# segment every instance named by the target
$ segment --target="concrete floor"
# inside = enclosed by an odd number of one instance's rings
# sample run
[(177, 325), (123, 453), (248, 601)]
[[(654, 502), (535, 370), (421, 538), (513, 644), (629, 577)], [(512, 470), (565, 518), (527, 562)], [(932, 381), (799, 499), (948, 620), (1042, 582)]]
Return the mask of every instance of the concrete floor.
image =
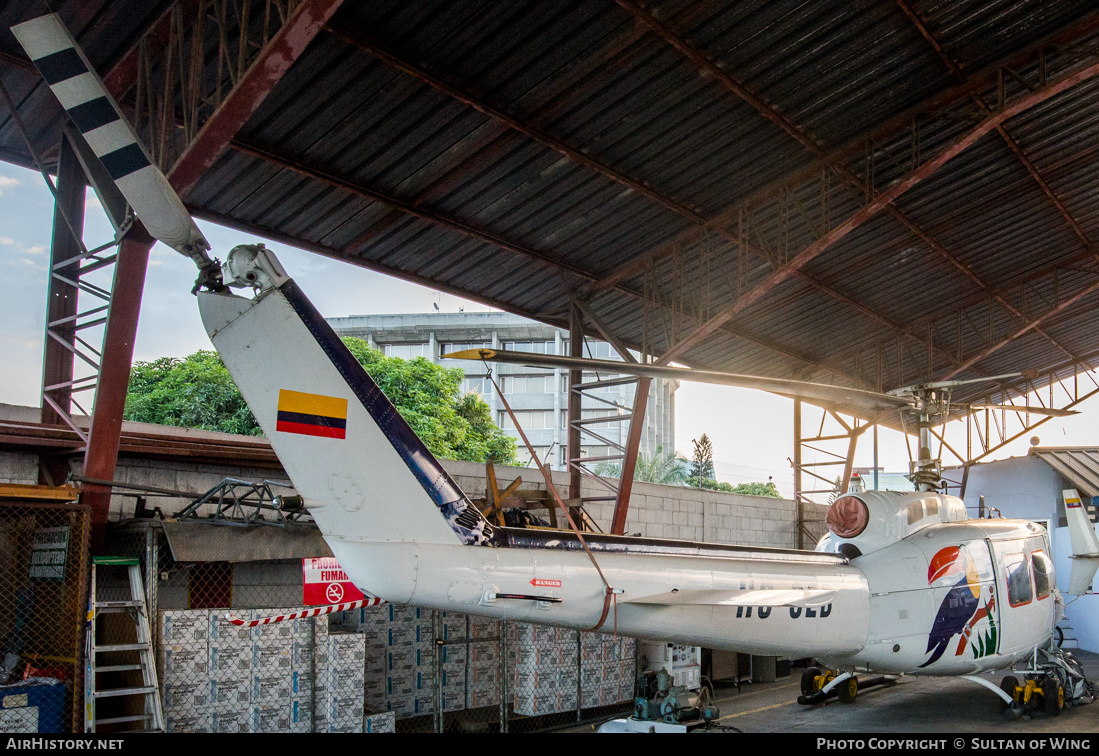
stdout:
[[(1099, 732), (1099, 701), (1088, 705), (1065, 708), (1059, 717), (1050, 717), (1040, 711), (1032, 711), (1011, 722), (1004, 716), (1002, 704), (995, 694), (971, 682), (955, 678), (902, 678), (891, 684), (860, 691), (854, 704), (845, 704), (833, 698), (821, 705), (805, 706), (797, 704), (802, 669), (796, 667), (790, 676), (769, 684), (744, 684), (739, 693), (733, 687), (718, 685), (716, 693), (721, 714), (719, 722), (749, 733), (955, 733), (959, 734), (986, 733), (998, 737)], [(1099, 655), (1075, 650), (1089, 680), (1099, 682)], [(988, 676), (997, 686), (1005, 671)], [(593, 726), (587, 725), (570, 730), (592, 732)]]

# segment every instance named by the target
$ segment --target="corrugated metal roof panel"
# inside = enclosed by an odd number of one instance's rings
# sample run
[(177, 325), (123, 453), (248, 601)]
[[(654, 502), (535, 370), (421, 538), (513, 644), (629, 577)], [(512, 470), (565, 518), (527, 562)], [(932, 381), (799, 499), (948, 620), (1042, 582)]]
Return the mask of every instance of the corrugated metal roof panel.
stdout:
[(1028, 452), (1029, 456), (1036, 456), (1070, 480), (1080, 494), (1088, 499), (1099, 496), (1099, 447), (1060, 448), (1032, 447)]
[[(952, 73), (896, 3), (883, 0), (856, 5), (836, 0), (750, 0), (727, 5), (690, 0), (653, 0), (644, 9), (775, 111), (770, 118), (615, 3), (381, 1), (348, 5), (331, 20), (332, 29), (352, 32), (423, 72), (413, 75), (330, 32), (320, 36), (269, 94), (225, 153), (186, 198), (196, 213), (559, 324), (569, 294), (589, 295), (589, 285), (654, 252), (676, 247), (591, 298), (591, 305), (621, 338), (661, 353), (815, 242), (826, 218), (835, 227), (867, 201), (859, 183), (869, 170), (877, 192), (968, 132), (980, 115), (969, 96), (958, 96)], [(859, 226), (682, 356), (682, 363), (770, 375), (868, 383), (883, 361), (885, 389), (948, 373), (1082, 290), (1099, 275), (1082, 240), (998, 134), (990, 133), (897, 199), (894, 206)], [(1076, 54), (1063, 45), (1049, 47), (1048, 70), (1056, 78), (1097, 42), (1094, 4), (1084, 0), (918, 0), (910, 4), (967, 78), (1060, 30), (1075, 29)], [(1099, 238), (1099, 128), (1098, 77), (1012, 118), (1004, 125), (1090, 240)], [(965, 377), (1059, 364), (1098, 351), (1099, 314), (1090, 295), (961, 372)], [(122, 0), (58, 0), (56, 9), (73, 28), (97, 67), (110, 68), (166, 5)], [(61, 112), (5, 36), (0, 38), (0, 72), (42, 153), (56, 147)], [(0, 117), (0, 158), (30, 161), (6, 113)], [(16, 0), (0, 7), (0, 26), (39, 14), (31, 0)], [(779, 182), (809, 171), (821, 152), (832, 154), (834, 168), (778, 191)], [(880, 126), (923, 103), (919, 116), (879, 135)], [(977, 91), (996, 108), (996, 77), (985, 77)], [(1012, 69), (1034, 86), (1037, 66), (1025, 60)], [(1009, 74), (1003, 87), (1013, 98), (1029, 90)], [(698, 219), (723, 215), (699, 243)], [(803, 136), (796, 140), (776, 122), (784, 119)]]

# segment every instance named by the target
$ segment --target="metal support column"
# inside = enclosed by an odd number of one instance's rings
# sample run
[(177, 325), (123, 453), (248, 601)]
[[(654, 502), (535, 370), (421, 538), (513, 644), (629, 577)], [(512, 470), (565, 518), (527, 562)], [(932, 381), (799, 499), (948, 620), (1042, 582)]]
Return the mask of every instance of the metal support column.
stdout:
[[(568, 432), (566, 453), (569, 475), (569, 498), (578, 500), (581, 495), (581, 480), (582, 474), (578, 464), (572, 461), (580, 458), (581, 446), (581, 431), (580, 427), (582, 395), (577, 389), (582, 382), (583, 374), (582, 370), (569, 370), (569, 389), (567, 399)], [(571, 357), (583, 357), (584, 338), (582, 324), (582, 313), (574, 302), (570, 307), (569, 332), (570, 336), (569, 353)]]
[[(82, 237), (85, 206), (85, 178), (76, 154), (67, 139), (61, 138), (58, 167), (57, 190), (53, 221), (43, 366), (42, 391), (44, 397), (48, 394), (52, 401), (42, 400), (41, 423), (64, 424), (64, 416), (71, 414), (78, 293), (76, 282), (79, 277), (80, 258), (82, 251), (78, 235)], [(67, 476), (67, 459), (43, 455), (40, 462), (39, 483), (59, 486)]]
[[(140, 223), (136, 224), (120, 245), (103, 348), (103, 357), (96, 389), (95, 405), (84, 463), (84, 477), (102, 480), (113, 480), (117, 459), (117, 454), (142, 294), (152, 240)], [(81, 500), (91, 508), (93, 554), (102, 546), (111, 495), (110, 487), (86, 483)]]
[(801, 433), (802, 419), (802, 400), (795, 397), (794, 402), (793, 422), (794, 428), (794, 453), (793, 457), (794, 479), (794, 498), (796, 505), (796, 521), (797, 525), (796, 548), (804, 548), (804, 530), (802, 492), (802, 437)]
[(626, 444), (626, 455), (621, 468), (619, 485), (612, 522), (611, 534), (621, 535), (625, 533), (628, 509), (644, 423), (652, 378), (642, 377), (638, 378)]

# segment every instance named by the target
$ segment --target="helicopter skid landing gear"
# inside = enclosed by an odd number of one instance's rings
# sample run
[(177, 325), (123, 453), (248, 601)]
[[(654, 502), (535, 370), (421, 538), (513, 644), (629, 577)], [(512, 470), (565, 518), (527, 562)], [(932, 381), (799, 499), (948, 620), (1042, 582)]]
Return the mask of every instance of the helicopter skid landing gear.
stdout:
[(798, 704), (811, 705), (822, 703), (833, 696), (844, 703), (854, 703), (859, 692), (870, 688), (892, 682), (892, 678), (884, 676), (860, 679), (852, 672), (840, 672), (812, 665), (803, 672), (801, 683), (801, 694), (797, 699)]
[(1004, 676), (999, 688), (1011, 702), (1005, 702), (1005, 715), (1013, 719), (1028, 711), (1041, 708), (1051, 718), (1061, 714), (1066, 704), (1079, 705), (1090, 703), (1096, 696), (1095, 685), (1085, 679), (1080, 663), (1071, 655), (1056, 647), (1048, 649), (1035, 649), (1029, 668), (1020, 671), (1025, 676), (1021, 682), (1015, 675)]

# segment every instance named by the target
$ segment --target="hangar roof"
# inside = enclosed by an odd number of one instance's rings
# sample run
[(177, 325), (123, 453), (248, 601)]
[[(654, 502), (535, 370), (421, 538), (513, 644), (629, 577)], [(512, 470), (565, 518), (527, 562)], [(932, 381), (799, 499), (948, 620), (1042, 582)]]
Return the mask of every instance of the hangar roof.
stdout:
[(1072, 482), (1083, 496), (1092, 499), (1099, 496), (1099, 449), (1092, 447), (1034, 447), (1029, 450), (1028, 456), (1037, 457), (1041, 459)]
[[(864, 0), (834, 0), (471, 2), (382, 0), (345, 4), (283, 77), (185, 199), (194, 215), (564, 326), (571, 296), (581, 299), (607, 330), (632, 346), (692, 366), (887, 390), (933, 378), (976, 378), (1028, 368), (1031, 382), (1001, 381), (990, 400), (1070, 374), (1099, 355), (1099, 274), (1092, 239), (1099, 235), (1099, 76), (1099, 13), (1089, 0)], [(142, 38), (174, 12), (182, 29), (195, 14), (222, 12), (221, 1), (60, 0), (53, 4), (101, 73), (115, 72), (133, 49), (141, 49), (147, 67), (120, 90), (123, 106), (135, 113), (173, 71)], [(41, 13), (39, 2), (12, 0), (0, 9), (0, 75), (40, 153), (54, 160), (64, 116), (6, 28)], [(7, 110), (0, 108), (0, 158), (27, 166), (34, 163)], [(203, 81), (218, 81), (220, 47), (206, 38)], [(173, 107), (167, 123), (186, 132), (186, 118)], [(975, 385), (955, 398), (985, 397), (988, 386)], [(275, 5), (255, 0), (252, 25)]]

